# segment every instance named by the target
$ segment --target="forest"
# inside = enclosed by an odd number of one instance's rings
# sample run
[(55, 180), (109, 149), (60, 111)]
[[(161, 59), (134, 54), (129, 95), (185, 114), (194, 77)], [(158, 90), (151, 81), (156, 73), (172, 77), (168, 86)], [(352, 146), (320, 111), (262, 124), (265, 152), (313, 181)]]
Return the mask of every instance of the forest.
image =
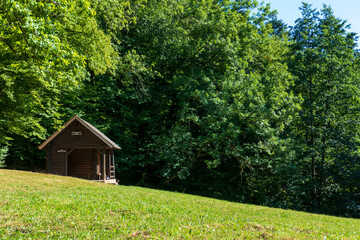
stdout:
[(302, 17), (296, 20), (294, 26), (287, 26), (270, 6), (251, 0), (44, 0), (3, 0), (0, 9), (0, 167), (34, 171), (45, 171), (45, 154), (36, 147), (74, 115), (78, 115), (95, 126), (122, 147), (116, 154), (116, 175), (122, 185), (133, 185), (181, 192), (246, 203), (349, 217), (360, 217), (360, 57), (356, 33), (350, 32), (348, 22), (337, 17), (328, 5), (319, 10), (304, 2), (300, 7)]

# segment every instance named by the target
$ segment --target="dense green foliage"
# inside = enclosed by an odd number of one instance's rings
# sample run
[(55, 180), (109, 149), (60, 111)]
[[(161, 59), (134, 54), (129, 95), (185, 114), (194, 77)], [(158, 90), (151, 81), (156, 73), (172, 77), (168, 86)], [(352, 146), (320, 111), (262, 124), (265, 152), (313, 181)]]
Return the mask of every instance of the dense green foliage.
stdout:
[(8, 167), (34, 170), (43, 168), (43, 158), (35, 147), (64, 121), (76, 113), (96, 126), (122, 147), (122, 151), (116, 155), (117, 173), (121, 183), (174, 190), (248, 203), (349, 216), (360, 216), (359, 188), (360, 178), (359, 133), (359, 59), (355, 34), (349, 33), (345, 22), (335, 17), (327, 5), (319, 12), (306, 3), (301, 9), (302, 15), (290, 29), (266, 6), (259, 5), (253, 0), (224, 1), (158, 0), (138, 1), (110, 0), (37, 2), (37, 1), (8, 1), (0, 7), (0, 19), (6, 23), (0, 29), (0, 166), (3, 159)]
[(359, 140), (360, 132), (359, 125), (360, 115), (359, 108), (360, 104), (359, 85), (360, 75), (356, 64), (355, 39), (354, 34), (345, 32), (347, 28), (345, 22), (334, 17), (331, 9), (325, 6), (320, 12), (314, 10), (305, 3), (302, 9), (303, 18), (297, 20), (296, 24), (291, 32), (295, 41), (293, 48), (293, 54), (290, 64), (291, 72), (297, 77), (296, 84), (293, 89), (294, 93), (303, 97), (303, 101), (298, 121), (294, 121), (294, 138), (299, 142), (296, 160), (304, 174), (309, 175), (304, 183), (307, 188), (303, 190), (310, 196), (305, 204), (314, 211), (323, 211), (336, 207), (333, 211), (339, 213), (359, 214), (358, 184), (354, 185), (354, 181), (358, 181), (359, 167)]
[[(253, 176), (269, 171), (272, 164), (276, 165), (289, 155), (282, 150), (287, 141), (280, 137), (284, 127), (288, 125), (297, 105), (295, 98), (288, 90), (292, 80), (284, 65), (287, 47), (280, 39), (270, 34), (271, 28), (259, 22), (257, 26), (252, 22), (249, 13), (239, 14), (236, 7), (229, 5), (227, 12), (211, 1), (172, 3), (170, 12), (168, 4), (150, 1), (145, 8), (138, 10), (137, 23), (124, 31), (120, 37), (121, 55), (130, 58), (122, 67), (116, 76), (102, 76), (85, 84), (84, 90), (79, 93), (79, 110), (87, 102), (86, 108), (82, 111), (88, 116), (95, 116), (87, 113), (94, 112), (107, 117), (108, 129), (118, 134), (115, 138), (126, 147), (119, 156), (122, 180), (127, 182), (126, 172), (137, 172), (135, 181), (151, 186), (168, 187), (193, 192), (201, 191), (205, 194), (214, 191), (231, 199), (242, 200), (261, 185)], [(264, 192), (251, 197), (259, 203), (266, 199)], [(224, 177), (223, 181), (218, 181), (219, 176)], [(240, 6), (250, 8), (249, 4)], [(103, 90), (99, 96), (98, 88)], [(274, 191), (279, 190), (268, 187)]]
[(250, 205), (235, 203), (179, 193), (175, 193), (136, 187), (112, 186), (73, 178), (10, 170), (0, 170), (0, 193), (1, 197), (0, 208), (0, 239), (155, 239), (191, 239), (195, 238), (206, 239), (358, 239), (360, 235), (358, 219), (349, 219)]
[(90, 8), (90, 3), (86, 1), (18, 1), (4, 0), (0, 7), (0, 54), (0, 150), (3, 154), (12, 143), (11, 139), (16, 139), (17, 147), (22, 149), (27, 147), (28, 143), (37, 143), (46, 136), (46, 132), (54, 130), (60, 123), (59, 109), (62, 96), (76, 88), (85, 76), (87, 69), (95, 73), (105, 73), (107, 69), (111, 67), (115, 53), (111, 45), (110, 37), (106, 36), (98, 25), (95, 16), (96, 12)]

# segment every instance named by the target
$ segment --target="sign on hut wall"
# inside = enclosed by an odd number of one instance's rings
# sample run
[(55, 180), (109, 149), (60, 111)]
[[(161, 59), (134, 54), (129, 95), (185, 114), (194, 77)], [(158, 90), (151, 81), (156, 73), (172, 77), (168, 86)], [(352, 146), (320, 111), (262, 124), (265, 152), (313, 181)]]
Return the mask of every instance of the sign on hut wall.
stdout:
[(78, 136), (83, 135), (83, 132), (81, 131), (72, 131), (71, 134), (73, 136)]

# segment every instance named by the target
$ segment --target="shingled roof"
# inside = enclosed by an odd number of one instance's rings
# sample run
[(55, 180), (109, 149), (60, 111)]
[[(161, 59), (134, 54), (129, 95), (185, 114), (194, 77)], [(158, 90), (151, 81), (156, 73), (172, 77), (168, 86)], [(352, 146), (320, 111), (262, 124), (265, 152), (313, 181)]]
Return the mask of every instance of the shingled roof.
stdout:
[(38, 147), (41, 150), (50, 142), (57, 136), (68, 126), (73, 122), (76, 120), (85, 127), (102, 141), (109, 147), (116, 150), (120, 150), (121, 148), (100, 131), (92, 125), (86, 121), (75, 115), (74, 117), (73, 117), (68, 121), (57, 131), (52, 135)]

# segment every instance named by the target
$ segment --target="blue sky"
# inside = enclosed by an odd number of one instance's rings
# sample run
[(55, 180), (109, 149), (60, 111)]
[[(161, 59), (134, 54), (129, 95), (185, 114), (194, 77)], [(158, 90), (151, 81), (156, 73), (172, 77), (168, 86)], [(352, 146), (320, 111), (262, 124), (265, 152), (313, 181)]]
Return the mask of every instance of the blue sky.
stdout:
[(313, 8), (321, 9), (324, 4), (330, 5), (333, 10), (336, 17), (346, 20), (348, 24), (351, 24), (351, 28), (350, 31), (358, 33), (358, 37), (360, 34), (360, 0), (306, 0), (308, 1), (302, 0), (258, 0), (258, 2), (264, 1), (266, 3), (271, 3), (271, 9), (276, 9), (278, 12), (278, 18), (282, 19), (286, 23), (291, 26), (293, 26), (295, 20), (301, 16), (300, 10), (298, 9), (302, 4), (304, 2), (311, 4)]

